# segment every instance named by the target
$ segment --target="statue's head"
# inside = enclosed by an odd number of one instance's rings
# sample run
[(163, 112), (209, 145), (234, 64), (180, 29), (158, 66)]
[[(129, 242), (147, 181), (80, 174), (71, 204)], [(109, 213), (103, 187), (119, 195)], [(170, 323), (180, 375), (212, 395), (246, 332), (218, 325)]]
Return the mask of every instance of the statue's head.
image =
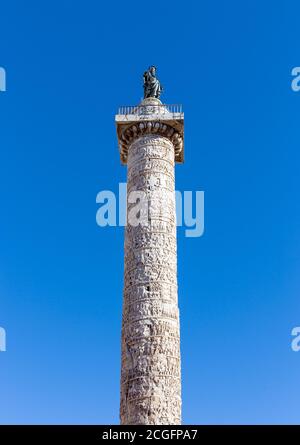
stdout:
[(156, 74), (156, 67), (154, 66), (150, 66), (149, 69), (149, 70), (153, 76), (154, 75)]

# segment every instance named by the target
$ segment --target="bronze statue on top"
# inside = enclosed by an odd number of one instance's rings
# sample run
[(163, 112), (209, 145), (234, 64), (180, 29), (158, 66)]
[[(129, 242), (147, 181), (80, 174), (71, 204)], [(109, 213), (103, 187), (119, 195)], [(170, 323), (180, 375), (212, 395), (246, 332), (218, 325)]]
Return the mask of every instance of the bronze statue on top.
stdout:
[(144, 80), (144, 99), (147, 98), (151, 97), (160, 99), (160, 95), (163, 89), (159, 81), (156, 77), (156, 67), (154, 66), (150, 66), (148, 70), (144, 72), (143, 78)]

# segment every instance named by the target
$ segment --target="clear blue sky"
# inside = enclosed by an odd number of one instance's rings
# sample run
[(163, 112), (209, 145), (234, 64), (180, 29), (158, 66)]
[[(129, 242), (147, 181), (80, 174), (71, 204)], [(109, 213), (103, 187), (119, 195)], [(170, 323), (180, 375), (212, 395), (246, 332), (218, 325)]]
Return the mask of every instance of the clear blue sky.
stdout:
[(126, 169), (120, 165), (114, 121), (118, 105), (135, 105), (142, 97), (141, 74), (151, 64), (155, 64), (165, 89), (162, 99), (167, 103), (182, 103), (185, 111), (185, 164), (176, 168), (177, 190), (205, 190), (205, 235), (199, 238), (186, 238), (182, 229), (178, 229), (179, 275), (179, 297), (181, 316), (184, 423), (299, 423), (299, 391), (300, 355), (291, 350), (291, 328), (300, 325), (299, 147), (300, 94), (291, 90), (291, 68), (300, 65), (299, 38), (299, 1), (164, 1), (160, 3), (133, 1), (116, 2), (52, 0), (48, 2), (11, 0), (0, 4), (0, 65), (7, 70), (7, 93), (0, 93), (0, 325), (7, 331), (7, 352), (0, 353), (1, 423), (118, 423), (121, 315), (123, 267), (123, 228), (99, 228), (95, 221), (97, 192), (104, 189), (118, 191), (118, 183), (126, 181)]

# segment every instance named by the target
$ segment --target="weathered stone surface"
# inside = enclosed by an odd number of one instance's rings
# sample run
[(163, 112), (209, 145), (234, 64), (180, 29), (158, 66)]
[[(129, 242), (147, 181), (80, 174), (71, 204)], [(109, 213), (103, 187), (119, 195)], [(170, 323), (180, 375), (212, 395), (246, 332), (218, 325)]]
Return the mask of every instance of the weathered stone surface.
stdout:
[(125, 233), (125, 256), (122, 332), (121, 399), (120, 408), (121, 424), (162, 424), (169, 425), (181, 423), (181, 381), (179, 315), (177, 293), (177, 265), (175, 199), (174, 166), (176, 161), (174, 140), (171, 131), (168, 135), (153, 131), (152, 121), (148, 132), (137, 132), (127, 144), (126, 161), (128, 169), (127, 192), (139, 190), (145, 192), (150, 203), (148, 224), (135, 226), (127, 225)]

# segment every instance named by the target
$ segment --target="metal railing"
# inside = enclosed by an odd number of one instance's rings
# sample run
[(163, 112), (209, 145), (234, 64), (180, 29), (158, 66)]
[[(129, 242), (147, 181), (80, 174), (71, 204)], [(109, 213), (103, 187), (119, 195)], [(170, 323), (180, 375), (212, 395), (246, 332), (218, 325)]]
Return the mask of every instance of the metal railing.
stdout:
[(173, 104), (169, 105), (165, 104), (157, 105), (152, 105), (148, 104), (150, 105), (127, 106), (123, 106), (119, 107), (118, 114), (121, 115), (136, 114), (134, 115), (155, 114), (166, 114), (183, 113), (182, 106), (181, 104)]

